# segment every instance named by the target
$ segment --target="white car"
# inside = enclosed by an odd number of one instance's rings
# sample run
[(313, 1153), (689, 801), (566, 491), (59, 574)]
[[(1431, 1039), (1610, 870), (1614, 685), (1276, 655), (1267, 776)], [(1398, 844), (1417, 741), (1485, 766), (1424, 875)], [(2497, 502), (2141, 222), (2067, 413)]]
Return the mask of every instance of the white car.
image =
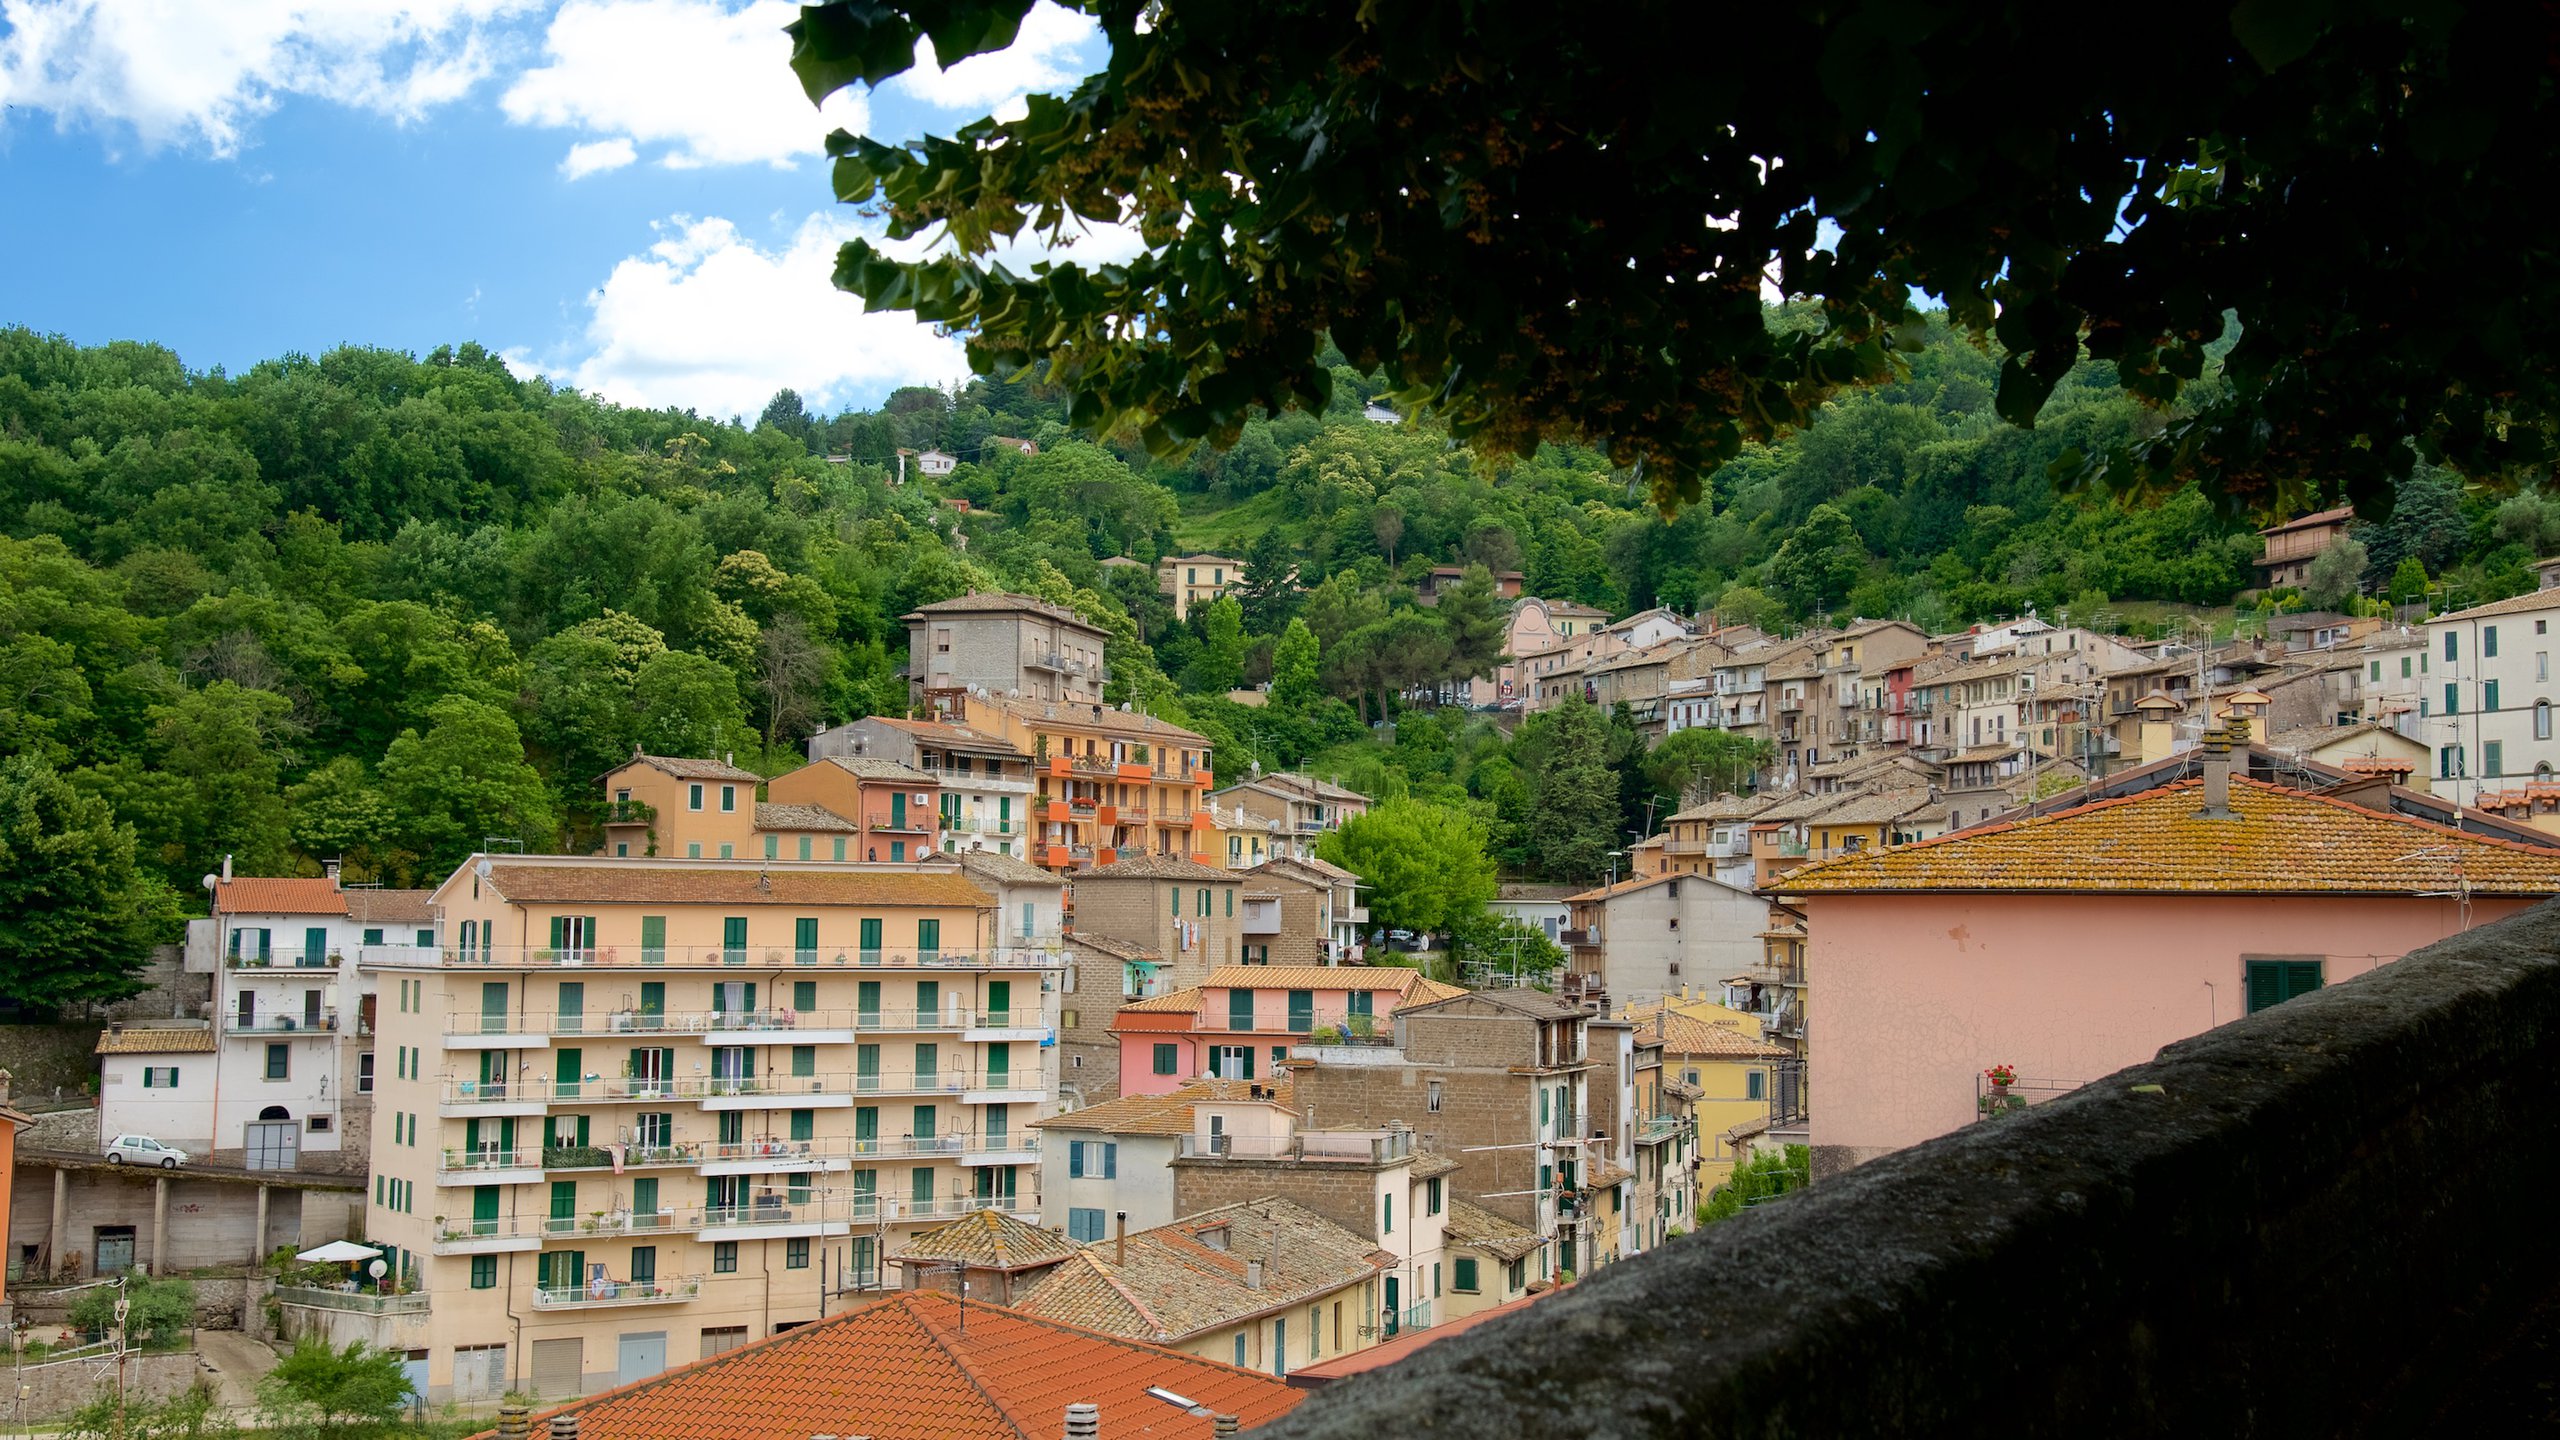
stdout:
[(163, 1144), (150, 1136), (134, 1134), (119, 1134), (104, 1147), (104, 1158), (113, 1163), (155, 1164), (163, 1168), (176, 1168), (186, 1163), (189, 1158), (186, 1152)]

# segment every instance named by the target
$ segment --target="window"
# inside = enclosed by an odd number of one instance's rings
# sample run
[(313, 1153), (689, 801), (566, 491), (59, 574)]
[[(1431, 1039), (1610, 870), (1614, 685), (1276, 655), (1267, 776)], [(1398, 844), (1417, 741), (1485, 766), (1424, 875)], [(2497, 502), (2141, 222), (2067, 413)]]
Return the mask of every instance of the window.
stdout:
[(2467, 773), (2464, 767), (2463, 747), (2456, 745), (2447, 745), (2439, 753), (2440, 778), (2450, 779), (2460, 777)]
[(700, 784), (691, 784), (688, 788), (688, 799), (689, 809), (697, 812), (702, 810), (704, 806), (704, 787)]
[(2412, 658), (2404, 655), (2400, 659), (2400, 676), (2405, 679), (2412, 677)]
[[(325, 1114), (316, 1114), (308, 1117), (306, 1128), (310, 1133), (330, 1133), (333, 1127), (333, 1117)], [(414, 1145), (415, 1126), (413, 1122), (410, 1128), (410, 1143)]]
[(266, 1048), (264, 1077), (272, 1081), (289, 1079), (289, 1045), (282, 1043), (270, 1043)]
[(1179, 887), (1170, 889), (1171, 915), (1177, 918), (1181, 915), (1181, 899)]
[(806, 1237), (794, 1237), (786, 1241), (786, 1269), (808, 1269), (810, 1251), (809, 1242)]
[(740, 1325), (717, 1327), (704, 1327), (701, 1331), (701, 1357), (705, 1359), (739, 1348), (746, 1343), (748, 1327)]
[(1443, 1204), (1443, 1179), (1436, 1177), (1426, 1180), (1425, 1191), (1425, 1215), (1436, 1215), (1442, 1212)]
[(179, 1084), (179, 1067), (146, 1067), (143, 1072), (143, 1088), (177, 1088)]
[(2534, 659), (2534, 678), (2538, 681), (2545, 681), (2549, 680), (2548, 652), (2536, 652)]
[(2503, 741), (2485, 741), (2483, 745), (2483, 775), (2493, 777), (2503, 775)]
[(1105, 1234), (1105, 1212), (1099, 1208), (1076, 1207), (1070, 1209), (1068, 1233), (1071, 1240), (1081, 1243), (1095, 1243), (1103, 1239)]
[(721, 788), (721, 810), (725, 813), (733, 813), (736, 807), (735, 794), (735, 786), (724, 784)]
[(809, 862), (813, 857), (813, 837), (804, 835), (798, 839), (798, 859)]
[(2443, 637), (2444, 643), (2443, 647), (2444, 657), (2449, 663), (2458, 660), (2458, 636), (2456, 632), (2448, 630)]
[(629, 1277), (634, 1284), (646, 1286), (656, 1284), (657, 1250), (655, 1246), (634, 1246), (630, 1252)]
[(2546, 741), (2552, 738), (2552, 704), (2546, 699), (2536, 701), (2533, 710), (2533, 739)]
[(1460, 1293), (1474, 1293), (1479, 1289), (1477, 1262), (1474, 1258), (1460, 1257), (1454, 1260), (1453, 1288)]
[(734, 1241), (720, 1241), (713, 1244), (713, 1272), (720, 1274), (736, 1273), (738, 1265), (738, 1243)]
[(1746, 1073), (1746, 1098), (1752, 1100), (1761, 1100), (1766, 1098), (1766, 1072), (1758, 1069), (1753, 1069)]
[(1427, 1082), (1426, 1107), (1428, 1113), (1441, 1113), (1443, 1101), (1443, 1082), (1435, 1079)]
[(2244, 957), (2247, 1011), (2253, 1013), (2322, 988), (2324, 980), (2324, 962), (2316, 958), (2278, 958), (2256, 959)]
[(2498, 655), (2497, 630), (2496, 625), (2487, 625), (2482, 629), (2482, 648), (2481, 653), (2483, 659), (2494, 658)]
[(493, 1255), (472, 1256), (470, 1275), (470, 1289), (494, 1289), (497, 1283), (497, 1257)]
[(1178, 1045), (1173, 1043), (1158, 1043), (1153, 1046), (1153, 1074), (1169, 1076), (1178, 1074)]
[(1204, 887), (1197, 891), (1195, 913), (1202, 918), (1208, 918), (1211, 913), (1211, 891)]
[(1224, 913), (1227, 918), (1233, 918), (1234, 912), (1235, 891), (1230, 888), (1224, 892)]
[(2446, 682), (2444, 686), (2444, 699), (2442, 713), (2448, 716), (2460, 714), (2457, 682)]
[(370, 1094), (374, 1092), (375, 1072), (375, 1055), (371, 1052), (363, 1052), (358, 1057), (357, 1094)]
[(2492, 679), (2482, 681), (2481, 706), (2484, 711), (2493, 712), (2499, 709), (2499, 681)]
[(1389, 1194), (1381, 1197), (1382, 1207), (1382, 1235), (1390, 1235), (1394, 1233), (1393, 1196)]
[(766, 859), (779, 859), (779, 835), (769, 833), (764, 836), (764, 855)]
[(2370, 681), (2378, 683), (2382, 678), (2380, 659), (2375, 659), (2370, 664)]

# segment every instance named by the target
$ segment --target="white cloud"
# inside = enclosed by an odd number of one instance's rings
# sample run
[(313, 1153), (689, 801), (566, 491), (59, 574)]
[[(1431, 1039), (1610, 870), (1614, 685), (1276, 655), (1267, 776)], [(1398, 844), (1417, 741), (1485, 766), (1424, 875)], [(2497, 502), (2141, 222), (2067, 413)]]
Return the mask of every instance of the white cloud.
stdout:
[(554, 377), (622, 403), (694, 408), (715, 416), (756, 415), (777, 389), (794, 387), (815, 407), (875, 400), (902, 383), (946, 384), (969, 374), (961, 343), (902, 313), (864, 314), (860, 299), (832, 288), (836, 247), (858, 231), (849, 219), (813, 214), (779, 246), (760, 246), (726, 219), (677, 216), (657, 226), (660, 239), (647, 251), (621, 261), (589, 299), (583, 356), (537, 368), (521, 350), (508, 356), (517, 369), (547, 368)]
[(312, 96), (408, 122), (460, 97), (492, 70), (496, 58), (491, 23), (524, 7), (529, 0), (76, 0), (0, 0), (0, 103), (51, 113), (62, 127), (91, 126), (116, 134), (129, 131), (144, 150), (197, 144), (218, 157), (237, 153), (255, 122), (289, 95)]
[(886, 88), (936, 108), (998, 114), (998, 118), (1016, 118), (1022, 111), (1023, 96), (1035, 91), (1053, 92), (1073, 85), (1098, 64), (1089, 63), (1084, 51), (1100, 36), (1099, 24), (1090, 17), (1044, 1), (1027, 13), (1013, 45), (1001, 51), (966, 58), (946, 70), (936, 66), (930, 40), (917, 41), (915, 68), (887, 82)]
[(574, 145), (560, 164), (560, 174), (572, 181), (594, 174), (622, 168), (635, 163), (638, 155), (634, 144), (628, 137), (617, 137), (612, 139)]
[(822, 111), (812, 109), (788, 65), (790, 42), (782, 30), (799, 12), (789, 0), (759, 0), (733, 12), (716, 0), (570, 0), (554, 14), (543, 39), (544, 64), (524, 71), (504, 93), (500, 106), (514, 123), (587, 132), (633, 145), (664, 146), (658, 161), (672, 168), (754, 163), (784, 167), (822, 152), (823, 136), (839, 125), (859, 133), (867, 127), (867, 111), (860, 94), (839, 91)]

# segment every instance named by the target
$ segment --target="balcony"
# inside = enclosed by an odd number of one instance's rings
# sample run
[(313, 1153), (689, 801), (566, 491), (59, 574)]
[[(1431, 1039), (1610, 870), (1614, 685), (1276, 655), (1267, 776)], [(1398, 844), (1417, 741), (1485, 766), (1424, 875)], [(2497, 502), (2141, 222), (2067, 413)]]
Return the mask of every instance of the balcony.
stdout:
[(502, 1149), (493, 1143), (477, 1148), (445, 1148), (441, 1152), (434, 1182), (439, 1186), (450, 1187), (527, 1184), (539, 1182), (543, 1177), (543, 1152), (528, 1148)]
[(752, 1010), (671, 1012), (661, 1016), (630, 1015), (632, 1023), (655, 1018), (666, 1022), (657, 1033), (695, 1035), (705, 1044), (723, 1046), (785, 1043), (794, 1044), (851, 1044), (858, 1012), (843, 1009), (829, 1010), (756, 1009)]
[(244, 1018), (234, 1013), (225, 1030), (231, 1036), (245, 1038), (272, 1038), (285, 1035), (316, 1035), (336, 1032), (337, 1011), (325, 1008), (314, 1017), (309, 1011), (298, 1014), (262, 1014)]
[(1658, 1144), (1685, 1133), (1689, 1123), (1686, 1119), (1674, 1116), (1658, 1116), (1645, 1119), (1637, 1125), (1634, 1137), (1635, 1143), (1642, 1145)]
[(945, 970), (1022, 968), (1033, 963), (1018, 952), (947, 949), (868, 950), (825, 946), (809, 950), (786, 946), (681, 946), (651, 947), (606, 945), (592, 948), (492, 947), (469, 952), (402, 946), (363, 947), (361, 964), (473, 970), (531, 969), (599, 969), (622, 970), (695, 969), (724, 970), (756, 969), (871, 968)]
[(686, 1213), (683, 1226), (704, 1241), (813, 1237), (848, 1234), (855, 1219), (857, 1196), (807, 1193), (797, 1200), (769, 1192), (748, 1205), (699, 1207)]
[(1411, 1130), (1339, 1132), (1303, 1131), (1288, 1137), (1225, 1134), (1207, 1136), (1185, 1134), (1178, 1137), (1178, 1159), (1210, 1159), (1347, 1164), (1384, 1164), (1412, 1157), (1415, 1152)]
[(278, 1284), (273, 1288), (272, 1296), (280, 1305), (372, 1315), (424, 1316), (430, 1312), (430, 1296), (423, 1292), (391, 1293), (312, 1286)]
[(935, 827), (936, 812), (929, 808), (916, 808), (900, 814), (888, 811), (867, 811), (864, 823), (865, 830), (889, 834), (923, 835), (931, 833)]
[(1035, 651), (1026, 656), (1021, 663), (1026, 668), (1066, 673), (1066, 657), (1056, 652), (1039, 652)]
[(1026, 1133), (995, 1138), (971, 1137), (958, 1154), (963, 1167), (1038, 1164), (1040, 1156), (1039, 1140), (1036, 1133)]
[(466, 1217), (441, 1222), (432, 1239), (431, 1248), (436, 1255), (469, 1255), (535, 1251), (540, 1248), (543, 1220), (531, 1217), (500, 1217), (476, 1219)]
[(1588, 927), (1580, 928), (1569, 927), (1558, 930), (1558, 942), (1568, 947), (1598, 945), (1600, 941), (1598, 927)]
[(575, 1016), (450, 1013), (445, 1018), (443, 1047), (447, 1049), (531, 1049), (547, 1047), (553, 1034), (584, 1035), (585, 1016)]
[(840, 1108), (848, 1105), (857, 1077), (840, 1074), (811, 1075), (709, 1076), (696, 1074), (667, 1077), (606, 1076), (566, 1081), (531, 1076), (485, 1083), (472, 1078), (446, 1076), (439, 1097), (439, 1113), (447, 1118), (541, 1115), (551, 1104), (582, 1105), (691, 1101), (711, 1110), (763, 1108)]
[(679, 1213), (673, 1210), (638, 1211), (623, 1208), (597, 1211), (585, 1215), (547, 1216), (538, 1223), (546, 1240), (595, 1239), (671, 1233), (678, 1229)]
[(638, 1282), (603, 1279), (572, 1286), (539, 1286), (533, 1293), (533, 1308), (540, 1310), (581, 1310), (686, 1303), (700, 1296), (702, 1277), (695, 1274), (662, 1281)]
[(225, 968), (250, 974), (280, 974), (288, 978), (297, 974), (308, 977), (337, 968), (344, 960), (343, 952), (333, 952), (321, 957), (313, 957), (304, 952), (252, 956), (232, 955), (225, 957)]

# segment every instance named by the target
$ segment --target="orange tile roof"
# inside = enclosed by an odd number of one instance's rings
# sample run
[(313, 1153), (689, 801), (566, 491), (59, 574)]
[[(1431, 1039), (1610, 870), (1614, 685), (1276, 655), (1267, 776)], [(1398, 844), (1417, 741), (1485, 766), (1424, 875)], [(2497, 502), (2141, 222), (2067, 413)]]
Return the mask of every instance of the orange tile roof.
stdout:
[(1304, 1395), (1274, 1377), (990, 1305), (962, 1305), (940, 1292), (915, 1291), (535, 1416), (533, 1434), (544, 1434), (549, 1414), (576, 1414), (581, 1440), (806, 1440), (813, 1434), (861, 1435), (874, 1440), (1046, 1440), (1060, 1433), (1068, 1404), (1096, 1404), (1105, 1440), (1157, 1437), (1206, 1440), (1214, 1422), (1148, 1395), (1150, 1386), (1172, 1390), (1214, 1413), (1236, 1415), (1249, 1430), (1286, 1414)]
[(2430, 625), (2517, 613), (2560, 608), (2560, 589), (2539, 589), (2438, 616), (2426, 622)]
[(1083, 1252), (1049, 1273), (1016, 1305), (1023, 1311), (1140, 1339), (1173, 1343), (1339, 1292), (1392, 1268), (1395, 1258), (1369, 1241), (1287, 1198), (1267, 1197), (1195, 1213)]
[(1232, 964), (1219, 966), (1201, 983), (1209, 987), (1262, 989), (1355, 990), (1392, 990), (1401, 995), (1426, 978), (1415, 968), (1387, 965), (1343, 965), (1337, 966)]
[(1169, 991), (1161, 995), (1150, 997), (1119, 1007), (1119, 1013), (1163, 1014), (1196, 1014), (1200, 1001), (1200, 987), (1193, 986)]
[(892, 1259), (901, 1261), (956, 1262), (975, 1267), (1008, 1270), (1058, 1263), (1077, 1252), (1078, 1246), (1060, 1233), (1032, 1226), (1004, 1211), (990, 1208), (973, 1211), (958, 1219), (916, 1233), (908, 1239), (901, 1255)]
[(213, 900), (214, 910), (226, 914), (347, 914), (345, 896), (335, 881), (325, 878), (237, 877), (217, 885)]
[(2465, 888), (2476, 895), (2560, 895), (2560, 852), (2476, 835), (2236, 776), (2230, 782), (2231, 819), (2199, 819), (2201, 780), (2192, 780), (2043, 815), (1990, 824), (1894, 849), (1821, 862), (1793, 871), (1774, 887), (1793, 895), (1928, 891), (2292, 894), (2417, 894)]
[(616, 772), (631, 765), (647, 765), (680, 780), (714, 780), (760, 784), (765, 777), (726, 761), (701, 758), (658, 756), (635, 751), (631, 759), (615, 767)]
[(488, 879), (501, 896), (516, 903), (640, 903), (748, 905), (909, 905), (984, 908), (994, 901), (964, 877), (952, 870), (749, 869), (733, 864), (717, 868), (601, 864), (574, 866), (495, 863)]
[(1667, 1055), (1724, 1059), (1775, 1059), (1789, 1057), (1791, 1051), (1744, 1033), (1673, 1009), (1664, 1009), (1639, 1020), (1638, 1040), (1658, 1041)]

